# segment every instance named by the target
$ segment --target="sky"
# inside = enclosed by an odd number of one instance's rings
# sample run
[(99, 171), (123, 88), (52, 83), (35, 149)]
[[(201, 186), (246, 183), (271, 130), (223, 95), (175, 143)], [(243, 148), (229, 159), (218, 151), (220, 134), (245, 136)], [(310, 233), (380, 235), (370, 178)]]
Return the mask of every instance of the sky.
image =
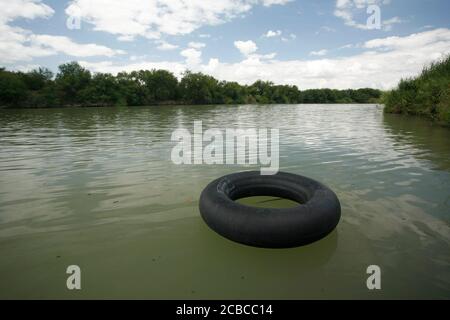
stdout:
[(144, 69), (167, 69), (179, 77), (186, 70), (208, 74), (220, 80), (236, 81), (242, 84), (250, 84), (259, 79), (281, 84), (297, 85), (300, 89), (317, 88), (333, 88), (337, 89), (369, 87), (383, 89), (393, 88), (401, 78), (414, 76), (426, 65), (450, 54), (450, 1), (444, 0), (208, 0), (0, 0), (0, 65), (11, 70), (27, 71), (42, 66), (57, 72), (59, 64), (76, 61), (93, 72), (113, 73)]

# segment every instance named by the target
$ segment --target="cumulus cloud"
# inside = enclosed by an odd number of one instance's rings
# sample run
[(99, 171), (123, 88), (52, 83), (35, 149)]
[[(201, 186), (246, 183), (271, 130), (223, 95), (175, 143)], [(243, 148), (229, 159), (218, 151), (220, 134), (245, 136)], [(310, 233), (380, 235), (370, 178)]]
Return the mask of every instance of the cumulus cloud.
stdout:
[(38, 46), (45, 49), (49, 49), (53, 54), (60, 53), (64, 53), (64, 54), (76, 57), (80, 57), (103, 56), (110, 57), (121, 54), (125, 54), (125, 52), (121, 50), (114, 50), (110, 48), (103, 46), (95, 44), (82, 44), (76, 43), (67, 37), (63, 36), (41, 35), (30, 35), (30, 42), (34, 45)]
[[(259, 56), (254, 54), (245, 57), (242, 61), (234, 63), (227, 63), (221, 62), (217, 59), (210, 59), (207, 64), (198, 63), (191, 70), (204, 72), (222, 80), (237, 81), (243, 84), (250, 84), (258, 79), (269, 80), (279, 84), (296, 84), (300, 89), (313, 88), (334, 88), (339, 89), (369, 87), (384, 89), (389, 89), (395, 86), (402, 77), (408, 77), (416, 75), (421, 70), (423, 66), (450, 53), (450, 29), (437, 29), (402, 37), (389, 37), (370, 40), (361, 45), (362, 53), (343, 58), (304, 60), (290, 60), (286, 61), (263, 59)], [(192, 66), (185, 63), (161, 62), (143, 62), (139, 64), (121, 65), (109, 62), (91, 63), (84, 62), (84, 65), (94, 71), (99, 71), (116, 73), (122, 70), (133, 70), (159, 68), (170, 70), (179, 76), (184, 70)], [(190, 56), (192, 53), (184, 55)]]
[(183, 74), (182, 73), (189, 67), (184, 63), (180, 62), (164, 61), (159, 62), (149, 61), (145, 61), (133, 62), (129, 64), (116, 64), (111, 61), (94, 62), (83, 60), (79, 60), (80, 65), (94, 72), (106, 72), (114, 74), (124, 71), (129, 72), (139, 70), (150, 70), (155, 69), (168, 70), (172, 72), (179, 77)]
[(398, 18), (400, 17), (395, 16), (395, 17), (386, 20), (382, 20), (382, 28), (386, 31), (390, 31), (393, 27), (393, 25), (401, 23), (405, 22), (403, 21), (405, 20)]
[(268, 32), (264, 34), (265, 35), (263, 36), (268, 38), (281, 36), (282, 32), (281, 30), (275, 30), (277, 31), (268, 30), (270, 31), (266, 31)]
[(421, 47), (428, 46), (432, 46), (439, 43), (444, 44), (448, 44), (450, 41), (450, 34), (449, 29), (442, 28), (440, 29), (436, 29), (432, 31), (427, 31), (425, 32), (412, 34), (408, 36), (402, 37), (395, 36), (377, 39), (372, 40), (365, 42), (364, 47), (367, 48), (372, 49), (376, 48), (386, 50), (384, 49), (395, 50), (416, 50)]
[(250, 11), (252, 7), (259, 4), (268, 7), (274, 5), (285, 5), (290, 0), (217, 0), (211, 1), (153, 0), (75, 0), (70, 2), (65, 11), (68, 16), (80, 16), (84, 21), (93, 25), (95, 30), (102, 31), (117, 35), (121, 40), (130, 40), (137, 36), (153, 39), (160, 38), (161, 34), (174, 35), (188, 34), (202, 26), (217, 25), (231, 20)]
[(55, 55), (60, 53), (75, 57), (86, 57), (103, 56), (110, 57), (126, 53), (121, 50), (115, 50), (105, 46), (94, 44), (82, 44), (74, 42), (69, 38), (64, 36), (42, 35), (37, 35), (33, 34), (29, 31), (17, 27), (13, 27), (6, 25), (0, 25), (0, 60), (5, 63), (13, 63), (19, 61), (30, 61), (34, 58), (50, 56)]
[(276, 57), (277, 53), (273, 52), (273, 53), (261, 55), (253, 55), (257, 58), (262, 59), (274, 59)]
[(288, 37), (281, 37), (281, 40), (284, 42), (288, 42), (292, 40), (294, 40), (298, 37), (295, 34), (291, 33), (290, 33)]
[(257, 51), (258, 48), (254, 41), (249, 40), (247, 41), (236, 41), (234, 42), (234, 46), (245, 56), (247, 56)]
[(165, 51), (174, 50), (178, 48), (178, 45), (171, 44), (165, 41), (158, 41), (157, 44), (158, 44), (157, 49), (160, 50)]
[(6, 23), (18, 18), (34, 19), (37, 18), (49, 18), (54, 14), (54, 10), (50, 7), (45, 4), (40, 0), (8, 0), (6, 1), (1, 1), (0, 23)]
[(262, 0), (263, 5), (267, 7), (267, 6), (276, 5), (283, 5), (293, 1), (294, 0)]
[(19, 18), (31, 19), (51, 17), (54, 13), (53, 9), (39, 0), (10, 0), (6, 1), (2, 1), (2, 9), (0, 12), (0, 60), (4, 63), (13, 63), (19, 61), (29, 61), (36, 57), (44, 57), (54, 55), (60, 53), (76, 57), (103, 56), (111, 57), (120, 54), (125, 53), (120, 50), (116, 50), (103, 46), (95, 44), (79, 44), (64, 36), (59, 36), (40, 34), (34, 34), (31, 31), (18, 27), (11, 26), (9, 23)]
[(189, 42), (188, 45), (188, 47), (198, 49), (204, 48), (206, 45), (205, 43), (199, 42)]
[(10, 70), (18, 71), (26, 73), (26, 72), (30, 72), (30, 71), (38, 69), (38, 68), (42, 66), (35, 64), (27, 64), (23, 65), (16, 65)]
[(188, 66), (189, 67), (194, 67), (199, 64), (201, 63), (201, 58), (202, 52), (199, 50), (192, 48), (187, 48), (189, 49), (182, 50), (180, 53), (182, 56), (186, 58), (186, 63)]
[(30, 61), (34, 57), (46, 57), (54, 54), (53, 50), (46, 48), (34, 43), (30, 43), (31, 32), (18, 27), (14, 27), (4, 24), (0, 24), (0, 60), (3, 63), (12, 63), (18, 61)]
[(328, 50), (324, 49), (317, 51), (312, 51), (311, 50), (310, 55), (315, 56), (325, 56), (328, 52)]

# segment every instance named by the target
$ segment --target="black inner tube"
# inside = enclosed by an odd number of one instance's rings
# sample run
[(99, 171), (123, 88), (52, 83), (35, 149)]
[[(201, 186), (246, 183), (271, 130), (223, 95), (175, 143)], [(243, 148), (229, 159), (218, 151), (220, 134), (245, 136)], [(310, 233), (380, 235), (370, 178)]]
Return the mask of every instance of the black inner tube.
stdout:
[[(329, 188), (318, 182), (309, 178), (289, 173), (280, 172), (275, 175), (265, 176), (256, 171), (231, 174), (213, 181), (202, 192), (199, 205), (201, 216), (211, 229), (229, 239), (244, 244), (258, 247), (275, 248), (282, 248), (295, 247), (311, 243), (324, 237), (334, 230), (340, 220), (341, 210), (338, 198)], [(235, 200), (254, 196), (273, 196), (287, 199), (297, 202), (298, 206), (291, 208), (259, 208), (237, 203)]]

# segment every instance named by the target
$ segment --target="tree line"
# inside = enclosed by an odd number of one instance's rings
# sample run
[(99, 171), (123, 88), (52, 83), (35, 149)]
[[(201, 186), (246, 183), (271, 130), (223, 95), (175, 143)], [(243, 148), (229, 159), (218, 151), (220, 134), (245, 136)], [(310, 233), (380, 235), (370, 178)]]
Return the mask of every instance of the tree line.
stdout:
[(119, 73), (115, 76), (107, 73), (92, 73), (75, 62), (59, 65), (56, 77), (48, 68), (40, 68), (27, 72), (15, 72), (0, 68), (0, 106), (8, 107), (113, 106), (140, 106), (160, 104), (264, 104), (275, 103), (279, 104), (298, 103), (377, 103), (381, 95), (381, 91), (368, 88), (353, 90), (313, 89), (300, 91), (297, 86), (285, 85), (276, 85), (271, 82), (258, 80), (251, 85), (241, 85), (236, 82), (220, 81), (208, 75), (186, 71), (180, 81), (171, 72), (164, 70), (144, 70)]
[(431, 64), (423, 69), (420, 75), (414, 78), (402, 79), (397, 88), (389, 92), (384, 93), (382, 100), (385, 105), (385, 112), (420, 116), (430, 119), (446, 126), (450, 126), (450, 55), (444, 59)]

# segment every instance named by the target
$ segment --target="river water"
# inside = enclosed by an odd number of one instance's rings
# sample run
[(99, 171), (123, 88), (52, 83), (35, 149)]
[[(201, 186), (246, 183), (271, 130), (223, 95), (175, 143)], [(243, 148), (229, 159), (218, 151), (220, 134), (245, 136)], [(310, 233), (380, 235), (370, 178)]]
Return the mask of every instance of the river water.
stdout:
[[(0, 116), (0, 298), (275, 298), (368, 298), (450, 298), (450, 131), (418, 119), (383, 114), (381, 107), (374, 105), (250, 105), (246, 106), (190, 106), (16, 110), (2, 110)], [(175, 165), (171, 160), (171, 133), (177, 128), (193, 129), (193, 121), (203, 120), (203, 128), (280, 128), (280, 170), (305, 175), (323, 182), (336, 192), (342, 204), (342, 219), (336, 230), (323, 240), (307, 246), (293, 249), (274, 250), (253, 248), (226, 240), (208, 228), (199, 215), (198, 200), (202, 189), (212, 180), (228, 173), (260, 168), (256, 166), (224, 165)], [(81, 269), (81, 290), (69, 291), (66, 287), (66, 267), (77, 264)], [(367, 290), (368, 265), (378, 265), (381, 269), (381, 290)]]

